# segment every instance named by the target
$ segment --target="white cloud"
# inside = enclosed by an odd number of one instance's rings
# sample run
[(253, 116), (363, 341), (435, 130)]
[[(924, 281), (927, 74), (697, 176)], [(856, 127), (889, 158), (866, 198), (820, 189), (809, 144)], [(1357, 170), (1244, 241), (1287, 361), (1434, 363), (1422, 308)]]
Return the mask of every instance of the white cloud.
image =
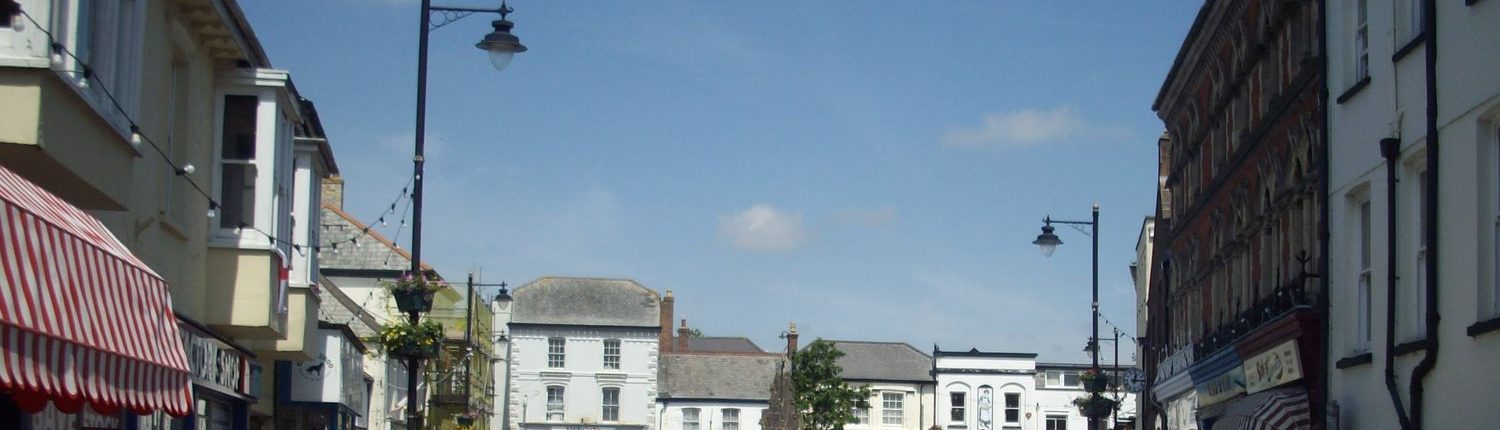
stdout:
[(853, 208), (844, 210), (837, 213), (837, 219), (846, 224), (873, 227), (894, 224), (897, 220), (897, 215), (895, 209), (889, 206), (877, 208)]
[(809, 235), (803, 223), (800, 213), (788, 213), (766, 204), (756, 204), (743, 211), (729, 216), (720, 216), (718, 232), (720, 238), (728, 241), (737, 248), (756, 250), (786, 251), (795, 249), (807, 241)]
[(1078, 137), (1117, 137), (1127, 133), (1124, 129), (1117, 127), (1103, 127), (1089, 123), (1078, 114), (1076, 108), (1065, 106), (1047, 110), (1028, 109), (1008, 112), (994, 112), (985, 114), (980, 125), (975, 128), (961, 128), (949, 131), (942, 137), (941, 142), (947, 146), (980, 147), (1002, 148), (1007, 147), (1020, 147), (1059, 142)]

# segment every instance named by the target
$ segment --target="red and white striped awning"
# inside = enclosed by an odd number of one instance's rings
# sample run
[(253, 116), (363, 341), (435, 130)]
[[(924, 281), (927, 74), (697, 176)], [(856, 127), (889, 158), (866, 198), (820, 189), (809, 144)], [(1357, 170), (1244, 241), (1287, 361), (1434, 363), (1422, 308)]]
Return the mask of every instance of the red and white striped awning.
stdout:
[(1311, 416), (1306, 389), (1299, 387), (1287, 387), (1258, 393), (1241, 398), (1227, 408), (1223, 417), (1211, 425), (1210, 430), (1290, 430), (1311, 428)]
[(189, 414), (192, 401), (189, 370), (166, 282), (139, 260), (98, 220), (7, 169), (0, 166), (0, 265), (0, 354), (0, 388), (27, 412), (40, 411), (50, 400), (59, 411), (77, 412), (85, 402), (99, 413), (113, 413), (122, 408), (142, 414), (160, 410), (179, 417)]

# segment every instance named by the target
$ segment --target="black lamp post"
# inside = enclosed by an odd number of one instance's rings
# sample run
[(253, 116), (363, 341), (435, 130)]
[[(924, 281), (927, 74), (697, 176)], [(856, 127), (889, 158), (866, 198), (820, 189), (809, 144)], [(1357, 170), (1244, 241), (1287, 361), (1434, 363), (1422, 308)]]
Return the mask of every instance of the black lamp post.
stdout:
[[(413, 216), (410, 272), (416, 276), (425, 276), (421, 267), (422, 207), (423, 198), (427, 68), (429, 32), (475, 13), (490, 13), (499, 14), (501, 18), (492, 22), (494, 30), (477, 43), (476, 47), (489, 52), (491, 63), (498, 70), (504, 70), (515, 54), (528, 50), (510, 31), (514, 24), (505, 18), (513, 11), (504, 3), (497, 9), (432, 6), (431, 0), (421, 0), (417, 80), (413, 190), (412, 194)], [(421, 358), (407, 357), (408, 379), (408, 402), (407, 419), (408, 429), (417, 430), (422, 428), (422, 419), (417, 388), (421, 371)], [(409, 312), (409, 320), (414, 326), (420, 322), (421, 312)], [(443, 13), (442, 21), (434, 24), (431, 19), (434, 12)]]
[[(1089, 235), (1093, 241), (1092, 254), (1092, 299), (1091, 303), (1092, 315), (1092, 332), (1085, 350), (1090, 351), (1091, 365), (1091, 370), (1096, 373), (1100, 372), (1098, 360), (1098, 331), (1099, 309), (1098, 286), (1098, 232), (1099, 206), (1096, 202), (1093, 206), (1091, 221), (1069, 221), (1053, 220), (1049, 216), (1045, 217), (1042, 232), (1033, 243), (1039, 247), (1044, 256), (1050, 257), (1062, 242), (1055, 233), (1055, 229), (1051, 224), (1086, 225), (1092, 227)], [(1089, 417), (1089, 430), (1098, 430), (1099, 418)]]

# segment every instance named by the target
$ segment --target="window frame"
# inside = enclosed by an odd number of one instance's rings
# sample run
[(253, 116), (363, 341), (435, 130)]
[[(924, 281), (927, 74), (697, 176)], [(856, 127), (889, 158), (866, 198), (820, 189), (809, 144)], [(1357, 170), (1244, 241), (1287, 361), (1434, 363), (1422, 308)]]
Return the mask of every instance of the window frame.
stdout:
[(1051, 414), (1046, 414), (1044, 417), (1044, 426), (1046, 430), (1066, 430), (1069, 416), (1065, 415)]
[(1354, 237), (1356, 253), (1354, 258), (1356, 306), (1354, 312), (1354, 337), (1350, 346), (1355, 353), (1369, 352), (1372, 340), (1373, 326), (1373, 231), (1373, 206), (1367, 190), (1357, 195), (1353, 204), (1358, 232)]
[[(78, 57), (67, 56), (51, 61), (53, 70), (117, 133), (124, 139), (131, 139), (131, 118), (140, 115), (140, 89), (144, 66), (146, 11), (146, 0), (113, 0), (106, 2), (82, 0), (54, 0), (54, 15), (51, 23), (59, 42)], [(79, 58), (90, 67), (92, 79), (79, 73), (83, 68)], [(105, 41), (90, 40), (95, 34), (108, 35)], [(92, 10), (102, 16), (82, 17), (86, 10)], [(93, 7), (102, 9), (87, 9), (83, 6), (86, 1)], [(140, 148), (131, 148), (138, 154), (144, 154)], [(94, 44), (106, 42), (102, 49)], [(104, 57), (94, 57), (95, 52)]]
[(886, 392), (881, 392), (881, 399), (882, 425), (891, 426), (902, 426), (905, 422), (905, 401), (906, 393), (897, 391), (890, 391)]
[(611, 370), (621, 370), (621, 352), (622, 344), (620, 339), (605, 339), (603, 342), (603, 368)]
[(725, 408), (721, 410), (721, 430), (739, 430), (739, 421), (740, 409), (736, 408)]
[(963, 391), (949, 391), (950, 410), (949, 413), (950, 422), (957, 423), (963, 425), (967, 425), (967, 393)]
[(547, 337), (548, 344), (547, 357), (547, 367), (555, 369), (566, 367), (566, 337)]
[[(601, 420), (605, 422), (619, 422), (620, 402), (621, 389), (618, 387), (603, 387), (601, 390)], [(611, 403), (611, 392), (614, 395)]]
[(859, 425), (867, 425), (871, 424), (871, 420), (869, 418), (869, 408), (862, 408), (856, 407), (852, 409), (852, 416), (855, 421), (850, 424)]
[(548, 385), (546, 388), (546, 398), (545, 420), (549, 422), (560, 422), (566, 420), (566, 387), (561, 385)]
[(1002, 396), (1003, 401), (1002, 416), (1005, 424), (1017, 424), (1021, 422), (1020, 418), (1021, 404), (1021, 393), (1017, 392), (1004, 392)]
[[(691, 407), (693, 408), (682, 408), (682, 418), (683, 430), (701, 430), (701, 408)], [(691, 421), (689, 418), (691, 415)]]

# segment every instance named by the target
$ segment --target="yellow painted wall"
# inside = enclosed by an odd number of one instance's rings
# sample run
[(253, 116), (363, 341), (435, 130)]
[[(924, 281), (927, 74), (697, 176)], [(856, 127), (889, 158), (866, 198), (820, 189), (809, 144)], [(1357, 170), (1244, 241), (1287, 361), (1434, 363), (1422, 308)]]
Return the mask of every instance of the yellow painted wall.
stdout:
[(211, 291), (211, 298), (205, 302), (206, 315), (202, 322), (229, 335), (246, 339), (272, 340), (282, 336), (284, 329), (282, 322), (274, 319), (278, 285), (275, 276), (277, 268), (271, 251), (235, 249), (231, 248), (211, 248), (208, 253), (208, 277), (207, 284)]

